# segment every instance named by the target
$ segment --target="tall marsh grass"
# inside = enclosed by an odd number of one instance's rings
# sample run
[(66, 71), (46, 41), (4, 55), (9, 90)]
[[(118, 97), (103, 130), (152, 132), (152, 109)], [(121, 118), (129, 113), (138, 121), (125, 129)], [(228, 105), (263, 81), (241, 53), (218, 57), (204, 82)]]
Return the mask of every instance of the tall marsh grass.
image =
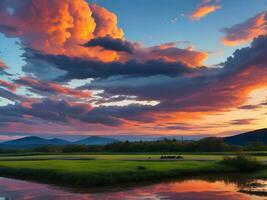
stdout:
[(241, 171), (245, 171), (258, 170), (263, 169), (265, 166), (256, 159), (255, 157), (249, 156), (243, 153), (240, 153), (235, 156), (224, 156), (222, 161), (220, 163), (228, 166), (232, 166), (236, 168)]

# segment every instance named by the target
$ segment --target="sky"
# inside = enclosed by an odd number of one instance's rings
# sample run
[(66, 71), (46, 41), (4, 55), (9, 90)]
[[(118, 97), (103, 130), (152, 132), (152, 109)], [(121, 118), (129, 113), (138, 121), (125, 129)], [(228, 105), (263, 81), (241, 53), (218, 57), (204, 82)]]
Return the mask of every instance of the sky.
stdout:
[(131, 137), (146, 136), (183, 136), (187, 137), (224, 136), (266, 127), (267, 121), (267, 21), (266, 0), (135, 0), (60, 0), (0, 0), (0, 140), (6, 140), (29, 135), (64, 138), (90, 135), (127, 136)]

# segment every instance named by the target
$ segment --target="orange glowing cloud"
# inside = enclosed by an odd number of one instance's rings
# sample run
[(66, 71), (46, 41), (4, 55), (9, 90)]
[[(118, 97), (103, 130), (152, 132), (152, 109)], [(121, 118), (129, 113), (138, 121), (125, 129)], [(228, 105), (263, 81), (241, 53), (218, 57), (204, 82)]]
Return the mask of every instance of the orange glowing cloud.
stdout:
[(189, 67), (199, 67), (203, 66), (209, 55), (207, 52), (193, 49), (192, 47), (182, 48), (177, 47), (177, 43), (176, 42), (172, 42), (170, 43), (164, 43), (156, 46), (148, 47), (143, 47), (141, 44), (137, 43), (131, 43), (132, 45), (133, 53), (128, 54), (120, 55), (120, 60), (123, 61), (132, 60), (130, 59), (137, 60), (143, 62), (151, 60), (163, 60), (167, 62), (179, 62)]
[(91, 96), (91, 94), (89, 91), (85, 91), (76, 89), (69, 88), (55, 83), (49, 83), (45, 82), (35, 79), (28, 77), (23, 77), (16, 81), (16, 82), (22, 85), (30, 87), (35, 90), (42, 92), (48, 92), (55, 93), (72, 96), (78, 98), (86, 98)]
[(226, 35), (221, 39), (222, 43), (227, 46), (233, 46), (240, 45), (245, 43), (250, 42), (255, 38), (261, 35), (265, 35), (267, 32), (267, 13), (265, 12), (261, 12), (263, 13), (260, 13), (254, 17), (249, 19), (244, 22), (225, 29), (223, 31)]
[[(171, 111), (145, 113), (145, 115), (156, 118), (155, 122), (151, 123), (151, 127), (156, 127), (159, 122), (163, 124), (174, 123), (188, 123), (193, 121), (202, 119), (208, 115), (230, 110), (244, 104), (247, 100), (250, 93), (258, 89), (267, 87), (267, 73), (256, 67), (258, 66), (252, 66), (243, 72), (234, 76), (227, 78), (223, 81), (216, 82), (206, 90), (201, 91), (195, 94), (188, 96), (184, 101), (189, 103), (186, 106), (177, 111), (174, 109)], [(181, 127), (177, 126), (172, 126), (173, 131), (182, 130), (183, 127), (186, 130), (188, 128), (181, 125)], [(243, 120), (241, 121), (249, 123), (252, 120)], [(189, 126), (188, 132), (192, 126)], [(177, 104), (179, 104), (179, 100), (178, 98)]]
[(107, 37), (124, 41), (124, 34), (123, 30), (117, 27), (117, 16), (113, 13), (95, 4), (89, 4), (84, 0), (77, 0), (73, 1), (65, 0), (51, 0), (21, 1), (15, 0), (17, 7), (7, 1), (1, 4), (2, 9), (7, 10), (13, 8), (12, 14), (5, 12), (1, 12), (0, 25), (9, 28), (0, 29), (6, 36), (13, 37), (18, 37), (26, 46), (49, 54), (62, 55), (97, 60), (104, 62), (119, 61), (126, 61), (132, 59), (144, 61), (152, 59), (162, 59), (169, 62), (180, 62), (190, 66), (202, 66), (208, 55), (204, 52), (196, 51), (189, 49), (183, 49), (165, 44), (149, 48), (141, 48), (136, 47), (137, 53), (125, 56), (123, 53), (114, 51), (109, 49), (104, 49), (98, 46), (85, 47), (83, 44), (96, 38), (100, 38)]
[(96, 23), (96, 27), (94, 31), (94, 36), (97, 37), (103, 37), (108, 36), (114, 38), (120, 39), (123, 38), (124, 34), (123, 30), (117, 27), (117, 16), (113, 13), (110, 12), (106, 9), (95, 4), (91, 5), (90, 6), (90, 7), (92, 11), (93, 17)]
[(140, 62), (144, 62), (152, 60), (163, 60), (166, 62), (178, 62), (182, 63), (187, 66), (192, 67), (196, 67), (203, 66), (204, 61), (208, 58), (208, 53), (200, 50), (195, 50), (190, 46), (186, 48), (180, 48), (176, 46), (179, 45), (179, 42), (175, 42), (165, 43), (155, 46), (149, 47), (145, 47), (139, 43), (135, 43), (125, 40), (118, 39), (114, 39), (109, 37), (100, 37), (90, 41), (83, 45), (89, 48), (94, 47), (98, 47), (106, 50), (115, 51), (119, 53), (119, 57), (118, 61), (122, 62), (126, 62), (130, 60), (135, 60)]
[(197, 51), (190, 48), (183, 49), (181, 48), (177, 48), (176, 46), (168, 44), (163, 44), (161, 45), (143, 49), (138, 53), (138, 57), (142, 60), (162, 59), (168, 62), (180, 62), (190, 67), (196, 67), (203, 66), (204, 61), (208, 58), (208, 53), (203, 51)]
[[(6, 36), (13, 37), (18, 37), (28, 46), (34, 49), (42, 51), (51, 54), (62, 54), (70, 56), (83, 57), (98, 59), (105, 61), (113, 61), (116, 57), (116, 52), (104, 51), (98, 48), (85, 48), (81, 45), (89, 40), (101, 36), (106, 36), (123, 39), (123, 31), (117, 27), (117, 19), (115, 15), (107, 10), (96, 5), (90, 5), (84, 0), (77, 0), (73, 1), (65, 0), (52, 0), (46, 1), (42, 0), (28, 1), (20, 1), (16, 0), (16, 5), (6, 1), (1, 4), (2, 9), (7, 11), (5, 12), (1, 12), (0, 24), (4, 27), (9, 27), (1, 30)], [(6, 10), (13, 9), (13, 13), (11, 14)]]
[(209, 14), (216, 11), (217, 10), (221, 8), (221, 6), (217, 5), (204, 5), (197, 7), (195, 11), (194, 10), (190, 16), (191, 19), (194, 20), (199, 20)]

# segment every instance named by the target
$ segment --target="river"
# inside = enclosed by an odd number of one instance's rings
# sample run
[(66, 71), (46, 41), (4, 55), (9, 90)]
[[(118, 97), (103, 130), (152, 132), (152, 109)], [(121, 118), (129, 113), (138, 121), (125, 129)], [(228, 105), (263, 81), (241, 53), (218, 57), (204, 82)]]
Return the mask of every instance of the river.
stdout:
[(101, 188), (96, 189), (91, 188), (80, 190), (60, 187), (44, 184), (7, 178), (0, 178), (0, 200), (77, 200), (92, 200), (96, 199), (103, 200), (181, 200), (214, 200), (267, 200), (267, 181), (259, 180), (243, 180), (233, 181), (235, 178), (227, 178), (229, 179), (223, 178), (199, 178), (184, 180), (180, 180), (169, 182), (148, 185), (125, 187), (118, 187), (105, 189)]

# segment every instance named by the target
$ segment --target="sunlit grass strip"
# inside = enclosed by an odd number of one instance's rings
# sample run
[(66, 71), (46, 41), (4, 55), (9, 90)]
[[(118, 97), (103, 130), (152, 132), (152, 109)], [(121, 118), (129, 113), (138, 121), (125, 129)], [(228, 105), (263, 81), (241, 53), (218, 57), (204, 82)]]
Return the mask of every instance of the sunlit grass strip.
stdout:
[(59, 161), (52, 160), (48, 161), (0, 161), (0, 176), (20, 178), (19, 179), (33, 180), (41, 182), (81, 187), (89, 186), (110, 185), (118, 184), (123, 185), (130, 183), (138, 183), (148, 181), (157, 181), (208, 174), (238, 172), (239, 170), (236, 166), (221, 164), (218, 162), (205, 161), (207, 162), (195, 161), (176, 161), (168, 162), (170, 161), (159, 162), (155, 161), (151, 162), (147, 161), (117, 161), (111, 160), (73, 161), (65, 160)]

